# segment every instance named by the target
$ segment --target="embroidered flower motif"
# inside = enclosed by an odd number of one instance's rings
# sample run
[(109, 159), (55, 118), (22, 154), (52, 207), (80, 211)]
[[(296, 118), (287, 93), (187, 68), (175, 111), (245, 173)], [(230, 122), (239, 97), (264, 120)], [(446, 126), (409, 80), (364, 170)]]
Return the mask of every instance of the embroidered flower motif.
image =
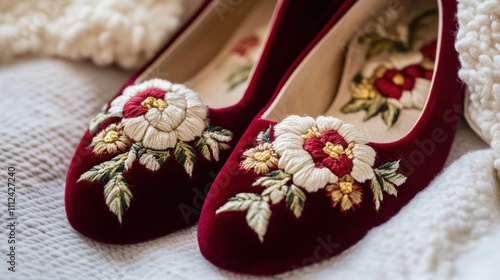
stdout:
[(112, 101), (109, 111), (111, 114), (122, 113), (123, 117), (122, 123), (124, 127), (124, 133), (137, 142), (141, 142), (145, 147), (157, 150), (162, 150), (175, 147), (178, 140), (188, 142), (193, 140), (201, 135), (206, 127), (207, 109), (197, 94), (186, 87), (178, 84), (173, 84), (167, 81), (158, 79), (151, 79), (140, 84), (127, 87), (123, 92), (123, 94)]
[(352, 99), (342, 107), (341, 111), (346, 114), (358, 112), (362, 110), (367, 112), (362, 121), (367, 121), (380, 114), (386, 125), (390, 127), (396, 123), (400, 115), (400, 111), (404, 109), (423, 109), (427, 100), (431, 85), (431, 80), (433, 75), (436, 45), (436, 40), (423, 47), (419, 47), (424, 42), (433, 36), (429, 27), (437, 21), (437, 11), (429, 10), (414, 18), (408, 26), (400, 24), (392, 29), (380, 30), (360, 35), (356, 41), (367, 47), (365, 55), (367, 60), (353, 79), (351, 85)]
[(273, 151), (271, 143), (261, 143), (261, 144), (244, 152), (243, 155), (246, 158), (242, 161), (241, 166), (244, 170), (253, 170), (257, 174), (265, 174), (269, 172), (271, 168), (277, 167), (278, 163), (278, 155)]
[(245, 37), (233, 48), (232, 52), (235, 54), (243, 57), (248, 56), (248, 52), (260, 45), (261, 40), (256, 34), (252, 34), (246, 37)]
[[(363, 80), (373, 80), (373, 88), (384, 97), (388, 98), (388, 101), (394, 103), (400, 108), (412, 108), (423, 109), (430, 89), (431, 83), (426, 77), (432, 74), (432, 70), (426, 70), (421, 64), (424, 60), (423, 55), (417, 51), (412, 53), (396, 54), (389, 56), (388, 60), (374, 60), (367, 63), (362, 72)], [(355, 88), (355, 92), (360, 93), (361, 90)]]
[(374, 177), (372, 167), (375, 159), (375, 151), (368, 144), (367, 138), (356, 128), (349, 124), (345, 124), (338, 119), (331, 117), (318, 117), (316, 120), (310, 117), (290, 116), (274, 127), (276, 139), (273, 143), (273, 147), (280, 157), (278, 166), (287, 173), (292, 174), (294, 183), (310, 192), (314, 192), (325, 187), (329, 183), (336, 183), (339, 177), (349, 174), (358, 182), (363, 182)]
[(228, 93), (239, 85), (247, 81), (253, 67), (258, 58), (260, 48), (258, 47), (262, 44), (266, 29), (259, 29), (257, 32), (242, 38), (232, 50), (229, 56), (224, 62), (224, 66), (228, 67), (227, 71), (231, 74), (227, 77), (226, 81), (228, 85)]
[[(260, 194), (252, 193), (238, 193), (216, 211), (216, 214), (232, 211), (246, 211), (246, 218), (248, 226), (256, 233), (260, 241), (263, 242), (272, 213), (270, 204), (284, 203), (297, 219), (301, 217), (304, 210), (307, 194), (323, 189), (330, 198), (330, 203), (333, 208), (339, 206), (341, 212), (352, 210), (363, 202), (362, 186), (368, 186), (372, 192), (375, 208), (378, 212), (385, 193), (390, 195), (397, 196), (397, 187), (405, 183), (407, 177), (398, 173), (399, 161), (390, 161), (385, 163), (377, 168), (373, 168), (375, 157), (375, 151), (369, 146), (367, 138), (355, 127), (332, 117), (319, 117), (315, 119), (309, 117), (289, 116), (274, 127), (274, 141), (271, 140), (271, 127), (257, 135), (257, 147), (247, 150), (244, 154), (245, 158), (239, 166), (244, 170), (253, 170), (256, 175), (260, 175), (262, 171), (253, 167), (245, 167), (247, 161), (259, 152), (267, 152), (278, 160), (278, 169), (256, 178), (252, 186), (265, 188)], [(268, 158), (267, 153), (258, 155), (263, 159)], [(269, 168), (264, 163), (263, 168)]]
[(112, 154), (122, 152), (113, 158), (94, 166), (80, 176), (79, 181), (98, 182), (104, 184), (104, 195), (106, 204), (111, 212), (116, 215), (120, 223), (133, 198), (129, 183), (126, 178), (126, 172), (133, 169), (137, 162), (151, 172), (158, 172), (166, 161), (182, 166), (189, 177), (193, 176), (195, 166), (201, 157), (209, 161), (219, 161), (221, 152), (231, 148), (229, 144), (232, 140), (232, 131), (216, 126), (210, 126), (207, 117), (207, 109), (203, 104), (196, 93), (182, 85), (174, 84), (164, 80), (154, 79), (136, 85), (127, 87), (119, 97), (112, 101), (108, 111), (104, 105), (102, 112), (90, 122), (89, 131), (93, 134), (104, 123), (112, 118), (122, 118), (120, 123), (111, 124), (95, 136), (90, 146), (95, 154), (101, 154), (105, 152)]
[(327, 186), (325, 190), (327, 191), (327, 196), (331, 197), (331, 203), (333, 208), (340, 204), (341, 211), (347, 211), (356, 206), (360, 204), (362, 200), (362, 195), (360, 186), (354, 180), (350, 175), (344, 175), (337, 183)]
[(93, 147), (93, 152), (98, 155), (100, 155), (107, 151), (108, 154), (112, 154), (124, 151), (131, 146), (131, 141), (123, 132), (123, 126), (120, 124), (112, 124), (106, 128), (95, 136), (92, 141), (91, 147)]

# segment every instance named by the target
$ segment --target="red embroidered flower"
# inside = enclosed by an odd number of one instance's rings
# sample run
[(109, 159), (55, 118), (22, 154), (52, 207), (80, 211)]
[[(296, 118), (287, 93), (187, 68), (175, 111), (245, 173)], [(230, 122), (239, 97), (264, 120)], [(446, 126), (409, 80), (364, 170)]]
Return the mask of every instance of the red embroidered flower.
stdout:
[(258, 37), (254, 34), (253, 34), (244, 38), (233, 48), (232, 52), (237, 54), (241, 56), (246, 56), (249, 50), (254, 48), (259, 45), (260, 41)]
[[(365, 64), (361, 72), (362, 78), (366, 81), (374, 81), (370, 84), (375, 92), (388, 99), (388, 101), (400, 108), (413, 108), (422, 109), (425, 105), (430, 88), (433, 71), (433, 62), (429, 58), (425, 58), (423, 54), (419, 52), (412, 52), (410, 53), (402, 53), (392, 54), (386, 57), (373, 59)], [(363, 84), (356, 84), (357, 92), (363, 90), (360, 86), (367, 87)]]
[(311, 154), (311, 155), (317, 168), (326, 167), (332, 171), (337, 176), (342, 176), (351, 172), (353, 167), (352, 157), (352, 150), (353, 145), (349, 145), (346, 141), (337, 131), (331, 130), (327, 130), (321, 134), (320, 138), (314, 137), (306, 140), (304, 144), (304, 149)]
[(393, 69), (387, 70), (382, 77), (377, 79), (374, 84), (375, 88), (384, 96), (389, 98), (400, 99), (404, 91), (411, 91), (414, 89), (416, 80), (418, 78), (424, 78), (426, 73), (425, 69), (419, 65), (411, 65), (406, 67), (401, 70)]
[(340, 120), (333, 117), (321, 116), (315, 119), (308, 117), (289, 116), (274, 127), (275, 139), (272, 144), (274, 151), (279, 155), (278, 168), (293, 176), (293, 181), (295, 185), (303, 188), (309, 192), (315, 192), (329, 184), (336, 183), (340, 177), (348, 174), (358, 182), (363, 182), (374, 177), (373, 167), (376, 154), (374, 149), (368, 145), (368, 138), (353, 125), (344, 123)]

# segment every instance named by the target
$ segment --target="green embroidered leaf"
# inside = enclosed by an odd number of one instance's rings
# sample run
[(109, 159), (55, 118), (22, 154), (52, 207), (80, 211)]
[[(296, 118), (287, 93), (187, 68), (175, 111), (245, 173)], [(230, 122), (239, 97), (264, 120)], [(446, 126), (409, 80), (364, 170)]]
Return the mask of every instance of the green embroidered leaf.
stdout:
[(438, 16), (438, 10), (429, 10), (414, 19), (409, 25), (408, 41), (410, 48), (414, 48), (417, 42), (423, 41), (429, 31), (433, 29), (437, 26)]
[(370, 104), (370, 100), (368, 99), (355, 99), (353, 98), (346, 104), (341, 108), (341, 112), (345, 114), (354, 113), (355, 113), (366, 108)]
[(253, 186), (274, 187), (280, 187), (285, 185), (291, 179), (291, 175), (284, 172), (280, 170), (276, 170), (269, 173), (268, 173), (262, 177), (258, 178), (253, 184)]
[(171, 154), (170, 150), (161, 151), (157, 150), (148, 149), (144, 152), (148, 155), (154, 156), (153, 157), (160, 166), (171, 156)]
[(272, 203), (272, 204), (276, 204), (282, 201), (286, 194), (288, 190), (288, 186), (283, 186), (276, 185), (267, 188), (262, 192), (261, 196), (264, 197), (269, 197), (269, 198)]
[(104, 162), (91, 168), (90, 170), (86, 172), (81, 175), (78, 181), (83, 180), (94, 182), (106, 183), (114, 177), (118, 172), (122, 172), (124, 169), (124, 163), (128, 156), (128, 153), (124, 153), (114, 157), (114, 158), (109, 161)]
[(252, 193), (241, 193), (230, 199), (226, 204), (225, 204), (216, 211), (216, 214), (229, 211), (248, 211), (246, 216), (246, 220), (249, 227), (256, 232), (258, 236), (260, 241), (262, 242), (266, 232), (269, 220), (271, 213), (270, 207), (268, 202), (270, 198), (266, 197), (262, 197)]
[(235, 72), (230, 75), (227, 80), (227, 82), (229, 86), (227, 91), (231, 91), (239, 85), (247, 81), (253, 67), (254, 62), (250, 62), (244, 65)]
[(210, 126), (205, 129), (205, 133), (207, 133), (212, 138), (216, 139), (217, 141), (224, 142), (230, 142), (232, 138), (232, 132), (228, 130), (221, 127), (215, 126)]
[(207, 136), (208, 137), (204, 137), (205, 139), (205, 141), (210, 149), (211, 152), (215, 160), (217, 161), (219, 160), (220, 148), (220, 143), (216, 140)]
[(401, 174), (397, 173), (399, 166), (400, 161), (394, 161), (390, 162), (387, 162), (382, 165), (374, 170), (375, 175), (372, 180), (371, 185), (374, 196), (375, 205), (377, 210), (379, 209), (380, 203), (383, 199), (383, 195), (382, 190), (393, 196), (397, 196), (397, 191), (396, 186), (400, 186), (406, 182), (407, 177)]
[(381, 185), (379, 180), (381, 179), (380, 176), (379, 176), (375, 174), (375, 175), (371, 182), (371, 188), (373, 193), (375, 206), (376, 210), (378, 211), (380, 207), (380, 203), (383, 199), (383, 194)]
[(372, 118), (378, 114), (386, 103), (386, 98), (385, 98), (378, 94), (375, 98), (371, 99), (367, 102), (366, 114), (363, 118), (363, 121), (366, 121)]
[(261, 197), (253, 193), (241, 193), (239, 194), (238, 194), (234, 197), (230, 198), (228, 202), (219, 208), (216, 212), (216, 214), (218, 214), (222, 212), (231, 211), (245, 211), (249, 209), (251, 204), (256, 201), (261, 201), (262, 199)]
[(389, 102), (387, 102), (386, 105), (386, 111), (385, 109), (382, 113), (382, 117), (385, 123), (388, 127), (390, 127), (396, 123), (399, 117), (400, 113), (400, 109), (396, 106), (393, 104)]
[(221, 150), (227, 150), (231, 149), (231, 146), (225, 143), (219, 143), (219, 146)]
[(110, 211), (114, 213), (118, 218), (119, 222), (122, 223), (122, 218), (126, 209), (130, 206), (130, 203), (132, 199), (132, 194), (130, 190), (127, 182), (119, 171), (104, 187), (104, 195), (106, 203)]
[(227, 143), (232, 140), (232, 132), (226, 129), (218, 127), (211, 126), (206, 128), (202, 136), (203, 140), (199, 140), (200, 142), (195, 143), (195, 146), (199, 146), (198, 150), (202, 149), (200, 152), (208, 159), (207, 155), (205, 155), (206, 151), (202, 151), (209, 148), (212, 154), (213, 158), (218, 162), (221, 149), (222, 150), (227, 150), (231, 148)]
[(174, 154), (177, 160), (184, 168), (189, 175), (190, 176), (192, 176), (193, 169), (194, 165), (196, 162), (196, 150), (188, 144), (182, 141), (178, 141), (175, 147)]
[(93, 119), (91, 121), (89, 124), (89, 129), (92, 134), (95, 134), (100, 124), (112, 117), (122, 117), (122, 113), (114, 113), (112, 114), (106, 111), (108, 105), (106, 103), (102, 108), (100, 113)]
[(381, 176), (386, 180), (392, 183), (397, 186), (399, 186), (405, 183), (407, 178), (407, 177), (401, 174), (397, 173), (397, 169), (398, 170), (400, 166), (400, 162), (399, 160), (397, 161), (387, 162), (376, 169), (375, 168), (375, 173), (380, 175)]
[(155, 150), (149, 149), (145, 149), (145, 150), (140, 157), (139, 161), (143, 165), (148, 169), (152, 171), (156, 171), (160, 169), (163, 164), (170, 156), (171, 155), (170, 150), (162, 151)]
[(273, 192), (276, 190), (280, 190), (281, 188), (281, 186), (277, 185), (273, 185), (273, 186), (266, 188), (261, 194), (261, 196), (268, 196)]
[(201, 137), (196, 141), (194, 145), (197, 150), (209, 161), (212, 159), (209, 147), (205, 139), (206, 138)]
[(379, 37), (380, 37), (377, 33), (373, 32), (366, 32), (361, 35), (363, 36), (359, 36), (357, 40), (359, 44), (365, 45), (370, 44), (371, 41)]
[(257, 141), (259, 144), (264, 143), (271, 143), (270, 135), (271, 129), (271, 127), (270, 127), (265, 131), (260, 131), (257, 137)]
[(296, 186), (295, 185), (291, 185), (288, 189), (288, 191), (286, 195), (286, 206), (293, 212), (297, 219), (301, 216), (305, 204), (306, 196), (302, 190)]
[(370, 40), (369, 47), (365, 55), (366, 59), (369, 59), (373, 57), (381, 54), (385, 52), (391, 53), (396, 51), (401, 52), (407, 50), (405, 46), (402, 42), (393, 40), (388, 38), (380, 37), (374, 37), (374, 38)]
[(251, 204), (246, 216), (246, 220), (249, 227), (253, 229), (255, 233), (257, 233), (259, 239), (262, 243), (267, 230), (269, 221), (271, 214), (270, 206), (268, 202), (264, 200), (256, 201)]
[(136, 158), (141, 158), (142, 154), (146, 151), (146, 148), (140, 143), (134, 143), (129, 151), (127, 158), (124, 163), (125, 170), (127, 170), (131, 168)]

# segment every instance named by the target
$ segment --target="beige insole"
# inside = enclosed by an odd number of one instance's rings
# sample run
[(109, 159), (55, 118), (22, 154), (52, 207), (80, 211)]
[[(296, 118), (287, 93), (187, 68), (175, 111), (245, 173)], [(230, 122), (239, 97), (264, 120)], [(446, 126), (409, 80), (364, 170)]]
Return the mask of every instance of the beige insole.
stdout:
[(179, 39), (180, 43), (171, 47), (170, 51), (164, 54), (136, 82), (154, 77), (165, 79), (175, 83), (182, 83), (197, 92), (204, 103), (208, 106), (214, 108), (222, 108), (234, 105), (243, 97), (255, 65), (262, 51), (276, 4), (277, 0), (259, 0), (261, 1), (246, 2), (233, 8), (235, 10), (225, 10), (224, 13), (217, 9), (217, 3), (212, 4), (212, 10), (199, 17), (205, 18), (191, 25), (191, 30), (186, 31), (185, 40)]
[[(402, 108), (399, 117), (392, 126), (388, 126), (379, 114), (367, 120), (362, 119), (367, 113), (363, 110), (353, 113), (345, 113), (340, 110), (351, 100), (353, 78), (361, 70), (366, 63), (365, 55), (368, 48), (357, 41), (359, 37), (370, 32), (387, 33), (383, 36), (391, 36), (397, 39), (398, 33), (403, 38), (404, 32), (401, 26), (408, 26), (411, 21), (426, 12), (439, 9), (438, 5), (435, 0), (409, 1), (387, 1), (360, 0), (349, 11), (327, 34), (309, 54), (295, 71), (282, 89), (278, 97), (262, 118), (279, 121), (289, 115), (307, 115), (315, 117), (322, 115), (336, 117), (359, 128), (373, 142), (390, 142), (404, 137), (412, 128), (421, 116), (422, 110), (415, 108)], [(415, 44), (413, 49), (418, 50), (423, 46), (436, 38), (441, 25), (438, 21), (438, 12), (432, 25), (422, 37), (421, 42)], [(384, 53), (379, 56), (384, 61)]]

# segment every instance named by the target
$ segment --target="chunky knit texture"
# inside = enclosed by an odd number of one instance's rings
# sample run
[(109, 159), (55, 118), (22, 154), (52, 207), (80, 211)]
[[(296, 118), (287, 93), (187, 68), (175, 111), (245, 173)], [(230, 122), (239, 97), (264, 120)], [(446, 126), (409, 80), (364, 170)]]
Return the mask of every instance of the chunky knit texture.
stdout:
[(30, 54), (39, 54), (56, 56), (76, 60), (89, 59), (97, 65), (107, 65), (115, 63), (124, 68), (138, 67), (151, 57), (164, 42), (168, 35), (172, 33), (179, 24), (182, 17), (185, 13), (185, 5), (200, 0), (148, 0), (144, 1), (96, 0), (79, 1), (63, 0), (41, 0), (39, 1), (1, 1), (0, 8), (0, 61), (21, 55)]
[[(205, 261), (199, 252), (195, 226), (149, 242), (124, 246), (111, 246), (92, 241), (76, 233), (66, 221), (63, 201), (65, 174), (72, 155), (89, 121), (112, 96), (129, 74), (114, 68), (100, 69), (87, 63), (76, 63), (47, 59), (28, 59), (4, 65), (0, 70), (0, 119), (2, 124), (0, 136), (1, 179), (6, 182), (8, 165), (17, 168), (17, 211), (19, 224), (17, 228), (17, 273), (7, 274), (7, 264), (2, 260), (2, 279), (43, 279), (206, 279), (241, 278), (234, 274), (222, 271)], [(500, 209), (496, 182), (492, 166), (494, 152), (485, 150), (459, 157), (467, 152), (487, 147), (464, 124), (459, 130), (448, 163), (456, 161), (426, 190), (421, 193), (391, 221), (373, 230), (358, 244), (334, 259), (285, 274), (292, 279), (329, 278), (365, 279), (368, 274), (370, 279), (442, 279), (459, 278), (492, 279), (500, 273), (498, 252), (492, 244), (500, 243)], [(0, 191), (0, 199), (4, 208), (0, 210), (0, 236), (7, 236), (6, 219), (6, 187)], [(6, 252), (7, 244), (5, 240), (0, 245), (2, 252)]]
[(460, 77), (468, 86), (468, 92), (466, 98), (465, 114), (470, 124), (475, 130), (486, 142), (490, 143), (495, 152), (494, 167), (500, 171), (500, 78), (498, 74), (500, 70), (500, 50), (497, 45), (500, 41), (500, 24), (498, 20), (500, 16), (500, 0), (461, 0), (458, 7), (459, 11), (458, 16), (460, 27), (457, 36), (456, 47), (460, 54), (462, 68), (459, 73)]

